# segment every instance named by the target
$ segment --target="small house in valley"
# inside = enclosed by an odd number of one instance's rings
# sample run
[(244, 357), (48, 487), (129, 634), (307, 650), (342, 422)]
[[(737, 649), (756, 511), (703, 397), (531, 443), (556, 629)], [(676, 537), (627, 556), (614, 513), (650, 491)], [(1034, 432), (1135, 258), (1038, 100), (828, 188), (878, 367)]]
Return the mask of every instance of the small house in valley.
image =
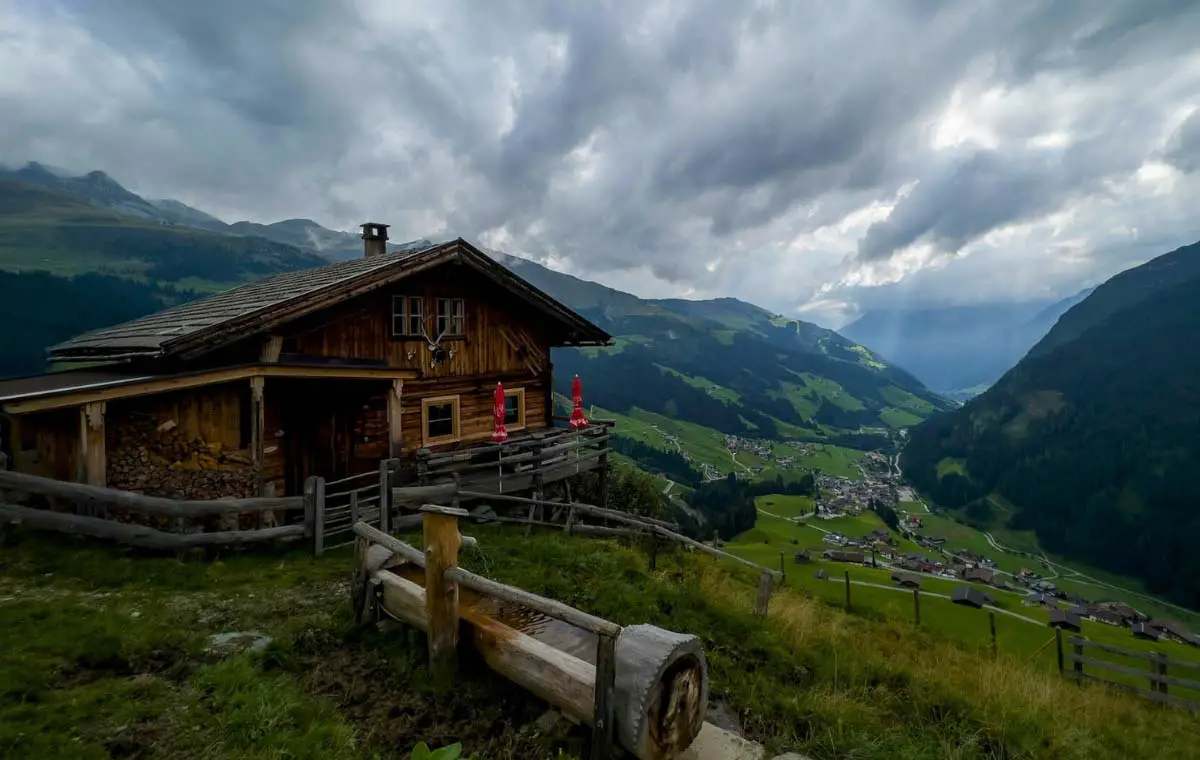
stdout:
[[(134, 321), (93, 331), (48, 349), (50, 361), (81, 368), (0, 381), (0, 444), (13, 471), (175, 498), (199, 499), (298, 494), (309, 475), (333, 480), (378, 470), (381, 459), (409, 462), (420, 456), (454, 460), (445, 453), (492, 445), (496, 387), (502, 387), (505, 425), (511, 441), (546, 435), (553, 424), (551, 347), (610, 345), (610, 335), (461, 239), (399, 252), (386, 252), (387, 225), (365, 224), (363, 258), (281, 275), (168, 309)], [(595, 458), (575, 463), (572, 473), (598, 465)]]

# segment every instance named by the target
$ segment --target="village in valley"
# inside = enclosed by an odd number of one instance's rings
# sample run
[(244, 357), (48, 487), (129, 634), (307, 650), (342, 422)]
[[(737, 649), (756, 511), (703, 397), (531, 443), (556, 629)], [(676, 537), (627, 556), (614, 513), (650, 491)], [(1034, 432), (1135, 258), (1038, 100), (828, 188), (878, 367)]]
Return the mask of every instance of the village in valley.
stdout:
[[(964, 583), (955, 592), (953, 601), (978, 606), (995, 603), (988, 591), (1020, 595), (1022, 607), (1044, 609), (1052, 626), (1079, 632), (1082, 619), (1124, 628), (1139, 639), (1173, 641), (1200, 647), (1200, 636), (1175, 620), (1152, 616), (1123, 601), (1089, 599), (1055, 585), (1057, 575), (1043, 559), (1028, 555), (1029, 564), (1046, 572), (1023, 566), (1017, 573), (1000, 569), (994, 557), (964, 548), (951, 548), (947, 539), (925, 528), (928, 510), (911, 488), (903, 484), (891, 458), (878, 452), (866, 452), (854, 465), (861, 477), (853, 478), (814, 471), (819, 492), (811, 514), (787, 518), (822, 532), (822, 550), (804, 549), (793, 552), (796, 564), (819, 562), (848, 563), (892, 571), (891, 583), (902, 588), (920, 588), (922, 576)], [(724, 443), (731, 455), (746, 451), (766, 464), (748, 467), (738, 475), (751, 478), (769, 467), (781, 471), (814, 469), (804, 465), (806, 457), (824, 445), (790, 440), (783, 445), (796, 452), (781, 454), (779, 443), (727, 435)], [(896, 511), (899, 521), (896, 533), (881, 526), (857, 536), (820, 527), (819, 523), (860, 516), (874, 505), (883, 505)], [(703, 465), (706, 481), (726, 476), (710, 465)], [(902, 510), (903, 506), (920, 506), (924, 512)]]

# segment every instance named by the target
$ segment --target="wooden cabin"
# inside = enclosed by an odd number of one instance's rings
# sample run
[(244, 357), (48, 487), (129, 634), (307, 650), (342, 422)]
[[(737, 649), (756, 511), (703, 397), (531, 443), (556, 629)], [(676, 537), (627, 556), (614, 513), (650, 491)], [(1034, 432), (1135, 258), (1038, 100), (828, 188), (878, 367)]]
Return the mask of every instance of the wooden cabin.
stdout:
[(380, 461), (492, 444), (494, 392), (500, 382), (506, 395), (506, 429), (515, 442), (553, 426), (551, 347), (610, 345), (611, 336), (461, 239), (416, 250), (388, 253), (386, 225), (363, 224), (364, 256), (358, 259), (276, 276), (132, 321), (85, 334), (48, 349), (51, 362), (86, 364), (86, 368), (0, 381), (0, 441), (11, 470), (176, 498), (298, 494), (310, 474), (334, 480), (378, 469)]

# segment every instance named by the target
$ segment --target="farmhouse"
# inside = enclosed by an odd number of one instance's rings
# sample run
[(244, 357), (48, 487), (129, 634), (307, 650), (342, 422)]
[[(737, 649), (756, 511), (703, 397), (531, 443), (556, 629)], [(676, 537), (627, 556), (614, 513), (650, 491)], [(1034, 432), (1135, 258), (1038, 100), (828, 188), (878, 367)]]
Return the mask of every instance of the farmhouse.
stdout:
[[(491, 446), (497, 385), (502, 387), (504, 421), (511, 441), (544, 434), (553, 424), (551, 347), (609, 345), (611, 336), (462, 240), (388, 253), (386, 224), (363, 224), (364, 257), (309, 270), (287, 273), (74, 338), (48, 349), (51, 362), (85, 364), (86, 368), (0, 381), (0, 445), (14, 471), (176, 498), (198, 499), (299, 494), (309, 475), (334, 480), (378, 470), (381, 460), (396, 459), (401, 464), (447, 451)], [(577, 462), (571, 473), (597, 466), (596, 457)]]

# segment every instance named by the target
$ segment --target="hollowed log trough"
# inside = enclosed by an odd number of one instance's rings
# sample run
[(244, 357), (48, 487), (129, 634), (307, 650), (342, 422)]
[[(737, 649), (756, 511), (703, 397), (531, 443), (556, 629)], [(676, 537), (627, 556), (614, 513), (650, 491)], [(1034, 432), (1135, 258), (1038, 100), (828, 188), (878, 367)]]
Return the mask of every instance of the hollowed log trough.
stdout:
[[(708, 698), (708, 673), (703, 649), (694, 635), (676, 633), (651, 625), (619, 626), (542, 597), (476, 576), (456, 567), (457, 526), (449, 543), (436, 532), (448, 509), (441, 508), (425, 522), (424, 552), (362, 524), (355, 529), (360, 538), (353, 597), (359, 619), (385, 615), (429, 634), (431, 664), (436, 670), (446, 636), (429, 623), (450, 606), (457, 609), (457, 622), (449, 652), (452, 669), (454, 647), (466, 642), (478, 652), (487, 666), (593, 730), (592, 754), (608, 752), (610, 740), (641, 760), (663, 760), (677, 756), (693, 742), (704, 722)], [(430, 567), (442, 567), (443, 585), (436, 601), (427, 593)], [(450, 564), (439, 554), (438, 545), (454, 549)], [(608, 714), (611, 725), (596, 727)], [(599, 670), (603, 688), (596, 688)]]

